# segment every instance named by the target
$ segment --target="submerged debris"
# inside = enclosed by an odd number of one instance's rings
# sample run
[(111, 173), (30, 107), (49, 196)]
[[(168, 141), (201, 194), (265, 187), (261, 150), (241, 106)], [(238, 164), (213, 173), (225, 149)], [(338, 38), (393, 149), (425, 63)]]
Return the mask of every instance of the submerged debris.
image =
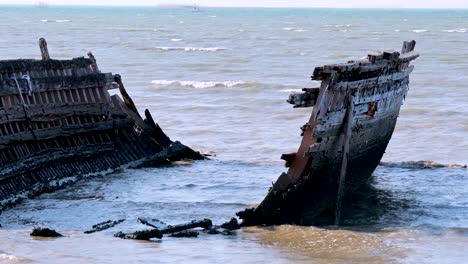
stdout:
[(180, 141), (175, 141), (161, 151), (153, 155), (146, 158), (139, 164), (133, 167), (135, 168), (148, 167), (156, 167), (168, 165), (172, 164), (174, 161), (187, 160), (203, 160), (207, 158), (199, 152), (195, 151), (179, 142)]
[(184, 231), (183, 231), (171, 234), (170, 236), (173, 237), (198, 237), (199, 233), (199, 232), (192, 230), (186, 230)]
[(234, 218), (229, 219), (231, 220), (221, 225), (221, 228), (223, 228), (231, 231), (234, 230), (240, 229), (240, 226), (236, 218), (232, 217)]
[(54, 230), (53, 229), (45, 228), (34, 228), (30, 234), (30, 236), (43, 237), (61, 237), (64, 236)]
[(182, 231), (199, 227), (206, 229), (210, 229), (213, 225), (211, 220), (209, 219), (202, 219), (204, 220), (195, 221), (195, 220), (185, 224), (181, 224), (172, 226), (170, 225), (160, 231), (164, 234), (170, 234)]
[(163, 235), (159, 229), (148, 229), (150, 230), (135, 231), (137, 232), (129, 233), (125, 233), (121, 232), (121, 231), (114, 234), (115, 237), (118, 237), (124, 239), (144, 240), (149, 240), (153, 238), (157, 238), (160, 239), (164, 236)]
[(161, 229), (167, 227), (167, 224), (162, 221), (161, 221), (157, 219), (141, 218), (141, 217), (137, 219), (139, 222), (143, 224), (154, 228)]
[(110, 220), (93, 225), (91, 230), (84, 231), (84, 233), (88, 234), (105, 230), (113, 227), (125, 221), (127, 219), (119, 219), (121, 220), (114, 221)]

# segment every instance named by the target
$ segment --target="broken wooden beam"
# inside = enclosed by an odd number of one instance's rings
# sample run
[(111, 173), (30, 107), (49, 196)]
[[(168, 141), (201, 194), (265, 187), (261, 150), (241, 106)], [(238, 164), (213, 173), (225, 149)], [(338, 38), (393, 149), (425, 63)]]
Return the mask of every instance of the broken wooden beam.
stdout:
[(194, 220), (188, 223), (181, 224), (177, 225), (170, 225), (162, 229), (161, 230), (162, 234), (169, 234), (178, 232), (182, 231), (199, 227), (201, 228), (208, 229), (212, 227), (213, 225), (212, 221), (209, 219), (204, 219), (202, 220)]
[(44, 38), (40, 38), (39, 40), (39, 44), (41, 53), (42, 60), (49, 60), (50, 58), (49, 51), (48, 53), (47, 43), (45, 39)]
[(319, 88), (303, 88), (304, 93), (294, 93), (290, 94), (288, 99), (287, 102), (294, 105), (294, 108), (303, 107), (310, 107), (314, 105), (316, 101), (318, 96)]
[(342, 200), (345, 192), (345, 188), (346, 188), (345, 184), (347, 169), (349, 158), (349, 152), (350, 140), (352, 129), (352, 122), (354, 118), (354, 110), (353, 95), (349, 93), (347, 100), (347, 105), (346, 118), (344, 122), (343, 137), (343, 150), (339, 181), (338, 182), (338, 186), (336, 202), (335, 213), (335, 218), (334, 223), (337, 227), (340, 222), (341, 214)]
[(83, 232), (86, 234), (91, 234), (91, 233), (103, 231), (113, 227), (125, 221), (125, 219), (121, 219), (114, 221), (110, 220), (99, 223), (92, 226), (92, 229)]
[(136, 231), (131, 233), (127, 233), (119, 232), (115, 233), (114, 236), (120, 238), (125, 239), (144, 240), (149, 240), (153, 238), (157, 238), (160, 239), (164, 236), (163, 235), (160, 230), (156, 229), (148, 229), (150, 230), (146, 230)]

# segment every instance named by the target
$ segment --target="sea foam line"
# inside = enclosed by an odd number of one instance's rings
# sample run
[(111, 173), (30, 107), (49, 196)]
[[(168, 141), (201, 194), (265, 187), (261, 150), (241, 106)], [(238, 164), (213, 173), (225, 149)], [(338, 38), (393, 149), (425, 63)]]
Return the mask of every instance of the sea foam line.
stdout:
[(186, 80), (188, 81), (170, 80), (154, 80), (150, 82), (158, 86), (168, 86), (172, 85), (177, 86), (183, 86), (197, 88), (202, 88), (223, 87), (231, 87), (239, 85), (249, 84), (249, 82), (239, 81), (192, 81)]
[(468, 32), (468, 29), (466, 28), (454, 28), (456, 29), (442, 30), (443, 32), (454, 33), (464, 33)]
[(408, 30), (409, 32), (420, 33), (427, 32), (430, 30), (424, 29), (414, 29), (412, 30)]
[(203, 51), (210, 52), (226, 50), (228, 49), (224, 47), (206, 47), (208, 48), (202, 47), (177, 47), (163, 46), (159, 46), (154, 48), (157, 50), (164, 51)]
[(72, 20), (64, 19), (51, 20), (45, 19), (43, 19), (40, 21), (45, 23), (48, 22), (55, 22), (60, 23), (69, 22)]

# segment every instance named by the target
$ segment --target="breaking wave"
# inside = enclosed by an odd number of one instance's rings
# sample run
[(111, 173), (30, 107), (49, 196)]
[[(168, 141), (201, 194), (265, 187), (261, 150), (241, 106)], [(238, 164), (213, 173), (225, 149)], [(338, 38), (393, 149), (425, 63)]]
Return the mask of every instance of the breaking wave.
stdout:
[(26, 259), (22, 258), (12, 255), (0, 252), (0, 262), (3, 263), (4, 261), (8, 261), (4, 263), (17, 263), (26, 261)]
[(202, 88), (223, 87), (231, 87), (241, 85), (252, 84), (252, 83), (241, 81), (188, 81), (168, 80), (154, 80), (150, 83), (157, 85), (158, 86), (181, 86), (197, 88)]
[(47, 23), (48, 22), (55, 22), (60, 23), (69, 22), (72, 20), (64, 19), (50, 20), (46, 19), (42, 19), (41, 22)]
[(412, 30), (408, 30), (409, 32), (420, 33), (427, 32), (430, 30), (424, 29), (414, 29)]
[(396, 162), (380, 162), (379, 166), (390, 167), (394, 167), (412, 169), (426, 169), (447, 168), (468, 168), (468, 165), (454, 164), (440, 164), (432, 161), (428, 161), (420, 160), (422, 161), (418, 161)]
[(303, 92), (302, 89), (282, 89), (280, 90), (279, 91), (279, 92), (290, 93), (301, 93)]
[(454, 33), (464, 33), (468, 32), (468, 29), (466, 28), (454, 28), (456, 29), (442, 30), (443, 32)]
[(194, 51), (201, 51), (210, 52), (227, 50), (227, 48), (223, 47), (178, 47), (162, 46), (158, 46), (160, 47), (155, 47), (156, 50), (163, 51), (189, 51), (187, 52)]
[(301, 28), (293, 28), (287, 27), (282, 29), (288, 31), (301, 32), (307, 32), (308, 30)]

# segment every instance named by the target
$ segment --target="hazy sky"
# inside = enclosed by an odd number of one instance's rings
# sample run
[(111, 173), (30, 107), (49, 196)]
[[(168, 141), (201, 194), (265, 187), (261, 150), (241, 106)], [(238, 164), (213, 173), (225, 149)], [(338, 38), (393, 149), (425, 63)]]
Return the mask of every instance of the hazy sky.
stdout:
[[(134, 5), (153, 6), (160, 4), (196, 4), (202, 6), (246, 6), (250, 7), (254, 6), (269, 7), (336, 7), (349, 8), (353, 7), (358, 8), (468, 8), (468, 0), (379, 0), (292, 0), (281, 1), (277, 0), (237, 0), (233, 1), (219, 0), (176, 0), (172, 1), (166, 0), (81, 0), (43, 0), (51, 5), (107, 5), (130, 6)], [(0, 4), (32, 4), (38, 0), (0, 0)]]

